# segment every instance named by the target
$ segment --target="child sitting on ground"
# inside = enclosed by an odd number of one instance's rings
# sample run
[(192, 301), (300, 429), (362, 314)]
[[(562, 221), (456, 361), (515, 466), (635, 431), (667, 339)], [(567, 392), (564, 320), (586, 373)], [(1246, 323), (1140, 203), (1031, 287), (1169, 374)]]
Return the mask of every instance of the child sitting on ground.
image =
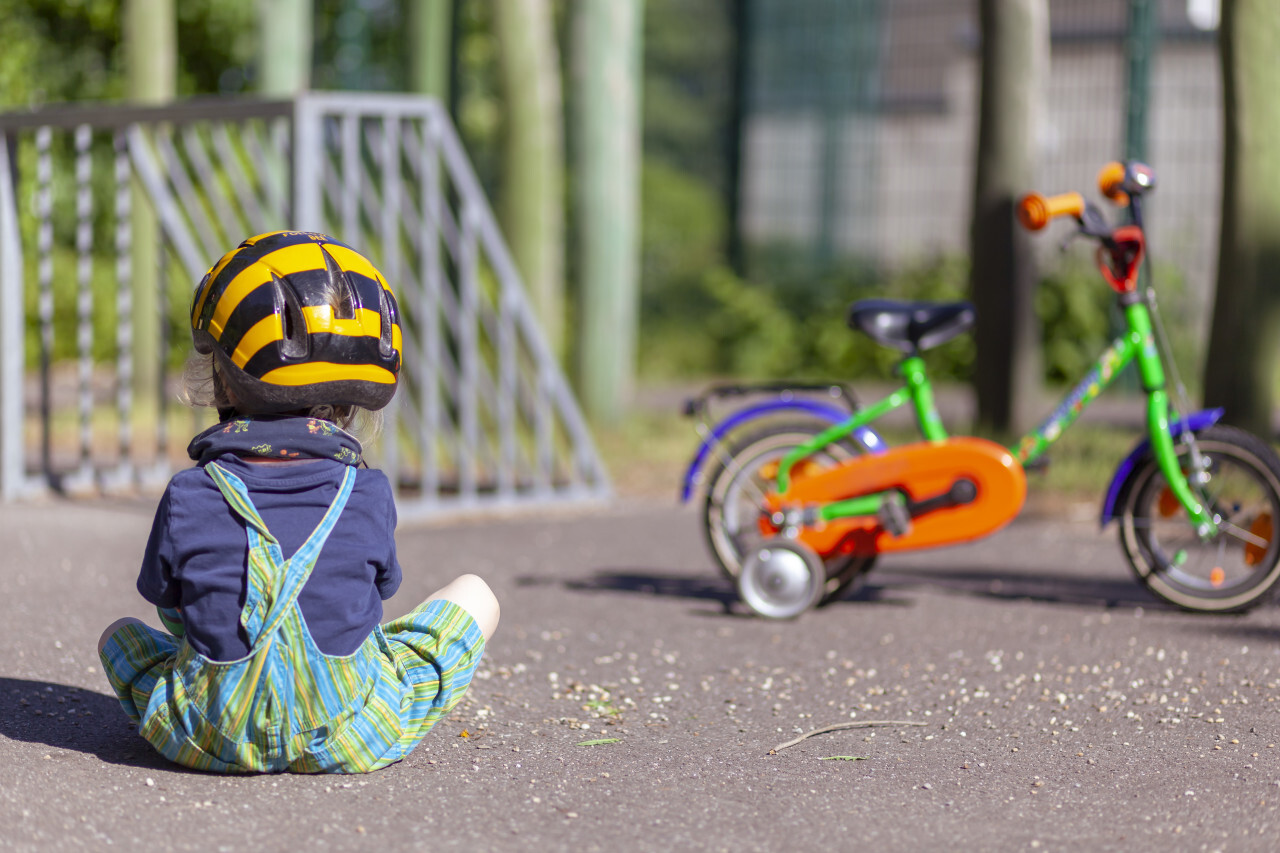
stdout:
[(187, 450), (197, 466), (174, 475), (159, 504), (137, 584), (142, 597), (156, 605), (169, 634), (129, 617), (108, 626), (99, 643), (101, 660), (117, 696), (144, 738), (170, 760), (197, 769), (225, 772), (368, 772), (404, 758), (464, 694), (499, 617), (499, 605), (485, 582), (471, 574), (458, 577), (403, 617), (381, 626), (382, 606), (402, 582), (393, 539), (396, 517), (390, 483), (382, 472), (361, 466), (361, 445), (348, 430), (354, 419), (385, 407), (396, 390), (403, 352), (396, 300), (381, 274), (360, 253), (322, 234), (286, 231), (252, 237), (224, 256), (199, 283), (192, 307), (193, 366), (208, 368), (201, 383), (188, 370), (189, 401), (216, 406), (220, 423), (195, 437)]

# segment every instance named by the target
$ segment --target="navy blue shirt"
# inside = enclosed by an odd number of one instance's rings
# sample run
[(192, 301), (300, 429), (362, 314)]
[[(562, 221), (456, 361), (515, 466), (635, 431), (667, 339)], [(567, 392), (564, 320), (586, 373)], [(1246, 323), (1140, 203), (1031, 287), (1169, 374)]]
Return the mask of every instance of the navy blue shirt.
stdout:
[[(228, 661), (245, 657), (251, 650), (239, 619), (246, 597), (248, 548), (245, 524), (231, 509), (210, 476), (199, 466), (174, 475), (159, 503), (137, 584), (143, 598), (160, 607), (181, 607), (187, 639), (196, 651), (213, 660)], [(402, 581), (394, 543), (396, 514), (389, 482), (380, 470), (360, 468), (349, 501), (327, 540), (298, 599), (303, 618), (322, 653), (339, 656), (354, 652), (382, 620), (381, 601), (392, 597)], [(313, 531), (336, 495), (347, 464), (329, 459), (283, 464), (254, 464), (229, 454), (218, 457), (218, 463), (243, 481), (266, 526), (279, 541), (284, 558), (289, 558)]]

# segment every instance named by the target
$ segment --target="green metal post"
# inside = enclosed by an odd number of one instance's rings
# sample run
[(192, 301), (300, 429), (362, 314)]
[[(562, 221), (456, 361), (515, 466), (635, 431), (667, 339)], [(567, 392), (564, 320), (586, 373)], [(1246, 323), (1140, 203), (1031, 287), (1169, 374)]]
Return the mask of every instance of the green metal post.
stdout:
[(816, 249), (816, 259), (820, 268), (829, 267), (835, 252), (837, 221), (840, 206), (839, 194), (844, 184), (841, 178), (846, 157), (844, 131), (852, 119), (848, 89), (849, 82), (844, 65), (848, 43), (845, 33), (840, 26), (843, 8), (836, 4), (828, 4), (826, 8), (831, 17), (823, 31), (815, 33), (818, 57), (824, 71), (819, 78), (818, 102), (821, 132), (821, 185), (819, 193), (819, 231)]
[(643, 0), (578, 0), (574, 5), (573, 50), (575, 54), (573, 90), (578, 101), (573, 120), (577, 235), (577, 270), (581, 287), (578, 321), (578, 381), (587, 415), (601, 423), (619, 422), (629, 401), (634, 380), (638, 301), (641, 56)]
[(743, 137), (745, 123), (748, 52), (750, 33), (750, 0), (730, 0), (730, 16), (732, 31), (731, 91), (728, 112), (728, 129), (725, 136), (725, 155), (727, 164), (728, 180), (726, 195), (726, 209), (728, 221), (726, 253), (730, 267), (742, 278), (747, 275), (740, 216), (741, 208)]
[(879, 95), (878, 74), (880, 60), (882, 0), (829, 0), (825, 7), (826, 28), (819, 35), (819, 55), (823, 65), (819, 94), (822, 126), (822, 188), (820, 194), (820, 230), (817, 248), (819, 266), (829, 266), (837, 253), (837, 239), (848, 226), (848, 215), (860, 213), (874, 203), (874, 135), (871, 131)]
[(1125, 136), (1125, 159), (1147, 160), (1148, 155), (1148, 133), (1151, 77), (1157, 40), (1157, 20), (1158, 10), (1154, 0), (1129, 0), (1128, 29), (1125, 45), (1127, 72)]
[(340, 88), (349, 91), (358, 91), (368, 88), (368, 69), (372, 51), (372, 36), (368, 9), (358, 0), (342, 0), (338, 14), (345, 23), (337, 30), (337, 52), (344, 60), (338, 64), (338, 80)]
[[(1157, 22), (1158, 10), (1155, 0), (1129, 0), (1127, 36), (1125, 42), (1126, 72), (1125, 159), (1145, 161), (1149, 155), (1148, 133), (1150, 108), (1150, 81), (1152, 74), (1157, 36)], [(1128, 370), (1118, 378), (1117, 387), (1129, 393), (1138, 391), (1140, 381), (1135, 371)], [(1148, 264), (1144, 264), (1139, 271), (1138, 288), (1144, 290), (1149, 284)], [(1120, 319), (1112, 316), (1112, 333), (1119, 333), (1124, 325)]]

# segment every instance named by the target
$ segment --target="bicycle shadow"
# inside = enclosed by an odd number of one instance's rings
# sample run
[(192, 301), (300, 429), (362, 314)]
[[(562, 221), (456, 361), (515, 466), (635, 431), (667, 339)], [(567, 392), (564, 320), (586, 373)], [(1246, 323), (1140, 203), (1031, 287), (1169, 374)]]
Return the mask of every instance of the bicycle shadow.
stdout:
[(1116, 578), (1093, 575), (1072, 575), (1046, 572), (1042, 569), (1025, 571), (959, 565), (940, 569), (916, 566), (898, 566), (874, 570), (867, 581), (895, 589), (930, 588), (971, 597), (1009, 601), (1026, 600), (1055, 605), (1104, 607), (1110, 609), (1138, 609), (1177, 612), (1178, 608), (1156, 598), (1132, 578)]
[(43, 744), (53, 749), (87, 753), (106, 763), (149, 769), (179, 769), (154, 751), (124, 714), (118, 700), (113, 696), (82, 688), (42, 681), (0, 676), (0, 735), (17, 742)]
[[(714, 602), (720, 606), (725, 615), (743, 616), (751, 614), (739, 604), (740, 598), (735, 584), (722, 575), (693, 576), (679, 573), (638, 568), (619, 568), (615, 569), (600, 569), (588, 578), (559, 580), (565, 589), (582, 592), (596, 592), (633, 594), (654, 597)], [(841, 601), (872, 602), (884, 605), (907, 606), (910, 602), (889, 595), (888, 589), (870, 585), (865, 585), (854, 594)], [(536, 585), (553, 581), (539, 578), (527, 577), (517, 580), (522, 585)]]
[[(1173, 606), (1157, 600), (1132, 579), (1047, 573), (1043, 570), (1013, 571), (963, 565), (939, 569), (910, 565), (874, 568), (856, 592), (823, 607), (866, 606), (911, 606), (910, 591), (932, 589), (963, 596), (1008, 601), (1026, 600), (1064, 606), (1178, 611)], [(693, 575), (652, 569), (625, 567), (597, 569), (590, 577), (559, 580), (565, 589), (580, 592), (616, 593), (715, 602), (727, 613), (741, 613), (736, 585), (720, 575)], [(517, 581), (525, 586), (557, 581), (527, 576)]]
[(1229, 635), (1238, 641), (1272, 644), (1280, 644), (1280, 626), (1274, 625), (1262, 625), (1238, 621), (1222, 622), (1223, 616), (1214, 616), (1215, 622), (1207, 622), (1195, 629), (1200, 632), (1215, 637), (1221, 637)]

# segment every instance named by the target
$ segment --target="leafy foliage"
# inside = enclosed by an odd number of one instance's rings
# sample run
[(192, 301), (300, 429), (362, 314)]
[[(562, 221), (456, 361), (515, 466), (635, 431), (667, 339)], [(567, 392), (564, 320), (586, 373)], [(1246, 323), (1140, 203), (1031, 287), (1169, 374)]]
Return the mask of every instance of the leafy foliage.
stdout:
[(644, 32), (643, 124), (645, 168), (671, 167), (705, 184), (714, 193), (722, 207), (731, 179), (728, 156), (734, 130), (731, 111), (734, 38), (731, 4), (715, 0), (645, 0)]
[[(1050, 384), (1069, 384), (1078, 381), (1091, 366), (1098, 355), (1116, 336), (1124, 325), (1112, 290), (1104, 285), (1094, 266), (1078, 255), (1065, 260), (1045, 274), (1036, 293), (1036, 312), (1040, 321), (1045, 380)], [(1167, 329), (1174, 362), (1183, 376), (1193, 377), (1192, 367), (1199, 362), (1200, 345), (1194, 306), (1186, 282), (1179, 269), (1171, 265), (1157, 264), (1153, 275), (1158, 301), (1158, 310)]]
[[(115, 99), (125, 97), (124, 58), (121, 27), (123, 0), (0, 0), (0, 21), (4, 21), (5, 45), (0, 54), (0, 107), (13, 108), (68, 101)], [(177, 91), (180, 96), (244, 91), (252, 79), (252, 58), (256, 37), (254, 33), (254, 0), (183, 0), (174, 4), (179, 47)]]
[[(769, 265), (781, 271), (766, 279), (742, 280), (721, 263), (697, 268), (691, 253), (682, 256), (687, 264), (675, 267), (665, 289), (648, 291), (647, 299), (661, 293), (661, 305), (645, 304), (642, 338), (647, 376), (657, 379), (711, 375), (762, 378), (832, 379), (889, 377), (900, 355), (849, 329), (846, 319), (849, 306), (858, 299), (877, 298), (934, 301), (967, 299), (968, 260), (957, 256), (935, 258), (885, 273), (851, 264), (821, 272), (787, 275), (792, 266), (785, 261)], [(1113, 294), (1090, 264), (1070, 261), (1044, 275), (1037, 292), (1036, 309), (1043, 349), (1045, 383), (1065, 386), (1079, 380), (1123, 326)], [(1175, 269), (1162, 267), (1156, 271), (1160, 308), (1169, 332), (1174, 357), (1184, 376), (1197, 359), (1195, 320), (1185, 284)], [(925, 354), (932, 374), (938, 380), (967, 381), (973, 364), (975, 344), (969, 333)], [(650, 202), (657, 208), (672, 198), (655, 191)]]
[(123, 78), (120, 72), (119, 0), (0, 0), (0, 20), (4, 21), (5, 47), (0, 53), (0, 98), (7, 107), (23, 107), (58, 101), (118, 97), (123, 94)]
[(1113, 313), (1114, 293), (1102, 283), (1092, 266), (1073, 259), (1047, 274), (1036, 292), (1035, 307), (1042, 324), (1042, 345), (1046, 379), (1056, 383), (1071, 383), (1080, 378), (1115, 335), (1120, 318)]
[[(0, 52), (0, 110), (68, 101), (117, 99), (126, 96), (121, 25), (123, 0), (0, 0), (0, 16), (5, 28), (5, 49)], [(175, 4), (179, 48), (177, 89), (180, 96), (240, 91), (251, 77), (254, 0), (185, 0)], [(52, 359), (65, 359), (77, 356), (77, 339), (78, 259), (73, 247), (77, 224), (72, 141), (69, 134), (55, 134), (50, 154), (55, 162), (50, 218), (54, 240), (51, 253)], [(101, 254), (89, 267), (89, 289), (93, 297), (91, 357), (100, 362), (116, 359), (117, 310), (112, 257)], [(93, 245), (110, 246), (115, 225), (113, 207), (114, 182), (110, 136), (99, 134), (93, 139), (91, 181)], [(39, 313), (38, 264), (26, 263), (26, 363), (37, 363), (42, 329)], [(170, 285), (165, 322), (170, 340), (181, 340), (190, 285), (172, 263), (166, 278)], [(16, 153), (20, 175), (35, 175), (35, 149), (30, 137), (20, 138)], [(25, 216), (22, 222), (24, 245), (34, 245), (36, 222)], [(179, 363), (186, 347), (173, 350), (170, 359)]]
[[(940, 256), (888, 272), (854, 259), (816, 270), (798, 249), (781, 245), (752, 247), (745, 276), (734, 271), (729, 261), (734, 40), (733, 5), (715, 0), (645, 0), (640, 361), (646, 377), (728, 376), (837, 378), (887, 376), (897, 356), (846, 327), (847, 306), (859, 298), (965, 299), (968, 260)], [(6, 47), (0, 54), (0, 109), (71, 100), (123, 97), (122, 0), (0, 0)], [(319, 88), (356, 84), (371, 89), (400, 89), (407, 73), (407, 44), (400, 27), (404, 0), (376, 0), (356, 8), (340, 0), (316, 0), (314, 84)], [(253, 88), (256, 0), (182, 0), (175, 4), (179, 34), (179, 95), (234, 93)], [(1113, 335), (1117, 320), (1109, 292), (1086, 263), (1069, 261), (1049, 271), (1037, 295), (1047, 381), (1074, 382)], [(489, 3), (467, 2), (458, 6), (454, 109), (459, 128), (486, 189), (501, 195), (500, 146), (504, 113)], [(1178, 362), (1185, 370), (1196, 363), (1198, 322), (1185, 283), (1173, 269), (1158, 269), (1156, 279)], [(58, 305), (68, 301), (74, 226), (73, 188), (54, 187)], [(965, 379), (971, 367), (975, 345), (967, 334), (926, 356), (939, 379)], [(95, 243), (109, 241), (109, 186), (95, 186)], [(566, 4), (555, 3), (563, 56)], [(31, 150), (24, 145), (22, 168), (29, 174)], [(72, 153), (61, 143), (53, 156), (66, 160)], [(102, 161), (94, 171), (104, 182), (110, 171)], [(97, 141), (94, 158), (110, 156)], [(60, 329), (60, 347), (74, 337)], [(110, 340), (105, 327), (94, 340)], [(94, 282), (107, 276), (95, 267)], [(110, 311), (97, 314), (109, 325)]]
[[(846, 322), (848, 307), (859, 299), (888, 297), (912, 300), (951, 300), (964, 298), (968, 265), (960, 260), (939, 258), (884, 276), (854, 265), (796, 276), (783, 276), (746, 281), (721, 264), (694, 271), (667, 288), (661, 314), (646, 304), (645, 317), (651, 321), (642, 328), (642, 345), (649, 356), (644, 362), (651, 378), (662, 378), (708, 374), (762, 378), (790, 377), (819, 379), (888, 376), (899, 356), (849, 329)], [(974, 357), (972, 339), (962, 336), (928, 353), (929, 363), (937, 379), (965, 378)]]

